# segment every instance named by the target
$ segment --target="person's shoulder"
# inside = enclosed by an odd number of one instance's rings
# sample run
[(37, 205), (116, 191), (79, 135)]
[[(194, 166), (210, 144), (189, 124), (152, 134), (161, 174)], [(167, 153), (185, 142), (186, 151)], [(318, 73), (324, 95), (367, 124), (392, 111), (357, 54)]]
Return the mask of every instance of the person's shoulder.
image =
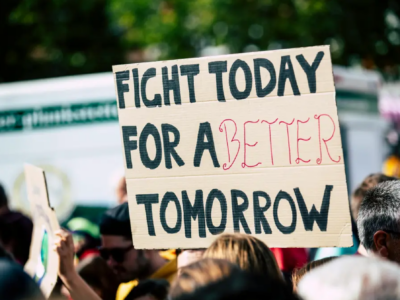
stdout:
[(44, 298), (39, 288), (32, 278), (27, 274), (26, 274), (21, 266), (14, 262), (10, 261), (6, 259), (0, 259), (0, 299), (22, 299), (26, 300), (31, 299), (35, 299), (39, 300)]

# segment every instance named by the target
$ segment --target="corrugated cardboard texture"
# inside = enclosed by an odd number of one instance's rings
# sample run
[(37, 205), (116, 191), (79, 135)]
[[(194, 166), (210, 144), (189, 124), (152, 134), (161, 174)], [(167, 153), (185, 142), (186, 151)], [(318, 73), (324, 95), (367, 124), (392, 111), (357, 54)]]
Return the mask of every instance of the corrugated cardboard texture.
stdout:
[(352, 246), (350, 217), (340, 133), (335, 98), (335, 93), (329, 47), (316, 47), (171, 61), (113, 66), (125, 162), (133, 240), (136, 248), (194, 248), (207, 247), (221, 233), (238, 231), (254, 235), (273, 247), (297, 247)]

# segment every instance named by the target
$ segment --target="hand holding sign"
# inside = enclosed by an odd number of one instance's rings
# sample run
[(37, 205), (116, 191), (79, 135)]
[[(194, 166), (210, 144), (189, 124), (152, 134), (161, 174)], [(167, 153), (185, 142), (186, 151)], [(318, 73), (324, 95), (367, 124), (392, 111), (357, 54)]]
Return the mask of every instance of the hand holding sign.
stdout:
[(72, 298), (75, 300), (101, 300), (100, 298), (86, 282), (80, 277), (75, 268), (74, 263), (74, 245), (71, 233), (65, 230), (60, 230), (55, 233), (57, 237), (54, 244), (54, 250), (58, 253), (60, 260), (59, 275), (63, 283), (70, 293)]
[(329, 48), (326, 46), (266, 52), (259, 52), (225, 56), (173, 61), (114, 66), (114, 70), (126, 169), (127, 186), (131, 217), (133, 240), (136, 248), (195, 248), (208, 247), (218, 234), (225, 232), (242, 232), (255, 235), (273, 247), (350, 246), (352, 241), (350, 217), (332, 70)]
[(74, 246), (72, 235), (68, 232), (64, 230), (60, 230), (55, 233), (56, 237), (55, 244), (55, 249), (58, 254), (60, 259), (59, 274), (60, 278), (68, 278), (73, 277), (70, 275), (75, 273), (74, 258), (75, 257)]
[(50, 206), (45, 175), (44, 170), (31, 165), (25, 165), (25, 172), (28, 196), (30, 202), (34, 226), (33, 235), (31, 246), (29, 259), (25, 267), (25, 271), (37, 282), (46, 298), (49, 297), (57, 281), (57, 274), (59, 263), (59, 257), (52, 249), (52, 244), (54, 241), (55, 233), (59, 228), (58, 220), (54, 211)]

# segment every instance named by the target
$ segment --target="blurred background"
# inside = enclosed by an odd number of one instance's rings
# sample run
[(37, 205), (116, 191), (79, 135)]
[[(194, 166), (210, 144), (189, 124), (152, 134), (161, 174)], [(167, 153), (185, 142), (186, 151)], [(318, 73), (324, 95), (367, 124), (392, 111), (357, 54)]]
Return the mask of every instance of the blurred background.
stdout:
[(349, 192), (364, 179), (367, 174), (383, 170), (388, 175), (400, 175), (400, 145), (398, 132), (400, 128), (400, 13), (400, 2), (396, 0), (158, 0), (84, 0), (13, 0), (0, 3), (0, 33), (2, 40), (0, 51), (0, 180), (5, 187), (12, 206), (28, 213), (29, 204), (26, 198), (23, 164), (27, 162), (38, 165), (47, 171), (50, 199), (61, 221), (82, 215), (94, 221), (100, 211), (117, 203), (116, 187), (123, 174), (123, 160), (111, 66), (117, 64), (257, 51), (328, 44), (331, 50), (337, 94), (337, 98)]

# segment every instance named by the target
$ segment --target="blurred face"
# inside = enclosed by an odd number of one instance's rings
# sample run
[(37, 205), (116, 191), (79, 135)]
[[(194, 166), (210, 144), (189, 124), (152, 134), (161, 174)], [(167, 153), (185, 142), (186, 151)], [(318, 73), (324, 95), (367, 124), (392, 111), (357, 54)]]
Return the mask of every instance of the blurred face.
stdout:
[(146, 257), (146, 253), (142, 250), (137, 250), (133, 248), (132, 241), (121, 236), (102, 235), (102, 246), (100, 250), (101, 256), (106, 260), (108, 264), (118, 277), (121, 282), (128, 282), (136, 279), (145, 277), (149, 275), (150, 267), (150, 262), (148, 257)]

